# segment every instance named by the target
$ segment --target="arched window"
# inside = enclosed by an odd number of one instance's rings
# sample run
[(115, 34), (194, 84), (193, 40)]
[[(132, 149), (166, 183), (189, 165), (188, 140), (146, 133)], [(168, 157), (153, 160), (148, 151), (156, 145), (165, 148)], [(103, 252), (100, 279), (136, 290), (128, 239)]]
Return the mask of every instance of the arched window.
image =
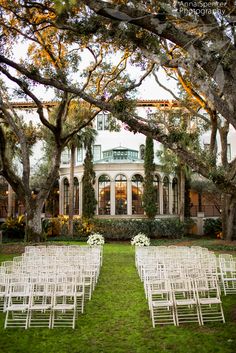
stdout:
[(63, 213), (64, 215), (68, 215), (69, 209), (69, 182), (67, 178), (65, 178), (64, 181), (64, 191), (63, 208)]
[(145, 145), (143, 144), (141, 145), (140, 145), (139, 149), (140, 159), (144, 160), (142, 159), (144, 159), (145, 151)]
[(160, 214), (160, 180), (158, 175), (154, 175), (153, 181), (155, 192), (155, 197), (157, 210), (157, 214)]
[(77, 178), (78, 177), (74, 177), (74, 214), (77, 215), (79, 214), (79, 182)]
[(99, 215), (110, 214), (110, 180), (109, 176), (104, 174), (105, 175), (101, 175), (98, 180), (98, 213)]
[(172, 182), (172, 188), (173, 200), (172, 213), (174, 214), (178, 214), (178, 196), (179, 198), (178, 191), (178, 182), (177, 178), (174, 178)]
[(143, 178), (141, 175), (137, 174), (135, 174), (132, 178), (132, 214), (143, 214), (144, 212), (142, 205), (143, 187)]
[(123, 214), (127, 214), (127, 180), (125, 176), (126, 175), (118, 174), (115, 180), (115, 214), (121, 215)]
[(165, 176), (163, 180), (163, 214), (169, 214), (169, 181), (168, 177)]

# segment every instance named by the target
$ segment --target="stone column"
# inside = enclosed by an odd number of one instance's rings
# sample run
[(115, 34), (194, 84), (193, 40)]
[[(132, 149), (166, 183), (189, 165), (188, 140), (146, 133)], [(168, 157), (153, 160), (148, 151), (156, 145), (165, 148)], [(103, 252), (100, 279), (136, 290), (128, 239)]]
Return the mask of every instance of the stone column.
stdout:
[(112, 179), (110, 183), (110, 213), (111, 215), (115, 215), (115, 180)]
[(127, 181), (127, 215), (132, 215), (132, 182), (129, 178)]
[(95, 199), (97, 200), (96, 211), (95, 209), (95, 214), (98, 215), (98, 208), (99, 196), (98, 183), (98, 179), (96, 175), (95, 184), (93, 185), (95, 194)]
[(79, 182), (79, 214), (82, 218), (82, 178)]
[(159, 186), (159, 203), (160, 215), (163, 215), (163, 179), (160, 179)]
[(60, 215), (64, 214), (63, 205), (64, 191), (63, 184), (62, 180), (59, 180), (59, 213)]
[(173, 191), (172, 184), (172, 180), (169, 179), (169, 214), (172, 214), (173, 212)]
[(197, 215), (197, 234), (199, 235), (203, 235), (204, 233), (204, 229), (203, 231), (204, 227), (204, 212), (198, 212)]

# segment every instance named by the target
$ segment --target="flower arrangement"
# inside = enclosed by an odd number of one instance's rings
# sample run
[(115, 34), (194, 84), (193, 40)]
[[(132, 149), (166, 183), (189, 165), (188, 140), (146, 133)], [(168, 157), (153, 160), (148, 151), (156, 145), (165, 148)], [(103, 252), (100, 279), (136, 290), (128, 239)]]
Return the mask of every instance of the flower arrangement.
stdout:
[(101, 234), (97, 233), (93, 233), (95, 234), (92, 234), (88, 237), (87, 244), (91, 246), (103, 245), (105, 243), (104, 238)]
[(140, 247), (145, 246), (149, 246), (150, 244), (150, 240), (146, 235), (142, 233), (138, 233), (137, 235), (133, 237), (131, 241), (131, 245), (140, 246)]

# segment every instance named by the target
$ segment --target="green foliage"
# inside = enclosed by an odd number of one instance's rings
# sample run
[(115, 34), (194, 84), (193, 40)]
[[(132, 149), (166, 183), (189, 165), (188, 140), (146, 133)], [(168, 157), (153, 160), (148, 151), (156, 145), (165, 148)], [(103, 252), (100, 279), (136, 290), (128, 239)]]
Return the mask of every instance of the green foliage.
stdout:
[(42, 220), (42, 229), (43, 233), (47, 234), (47, 236), (50, 231), (53, 225), (53, 219), (46, 218)]
[[(43, 232), (48, 240), (55, 237), (60, 240), (63, 240), (64, 238), (68, 240), (68, 226), (69, 220), (68, 216), (66, 216), (60, 215), (60, 216), (52, 218), (44, 218), (42, 221), (42, 226)], [(92, 221), (84, 219), (78, 218), (74, 218), (73, 221), (73, 234), (75, 238), (81, 238), (79, 239), (85, 238), (89, 235), (90, 235), (93, 230), (94, 226), (92, 222)]]
[(145, 175), (144, 180), (143, 201), (143, 207), (146, 213), (147, 217), (151, 219), (155, 217), (157, 211), (156, 202), (156, 197), (155, 188), (153, 182), (153, 176), (155, 169), (154, 158), (153, 139), (150, 137), (146, 137), (146, 142), (144, 160), (144, 169)]
[(176, 238), (180, 238), (184, 236), (185, 230), (185, 223), (176, 218), (171, 218), (169, 219), (157, 220), (155, 223), (155, 237), (158, 238), (164, 237), (172, 239)]
[(93, 164), (92, 147), (90, 142), (86, 147), (86, 156), (84, 162), (84, 172), (82, 181), (83, 189), (83, 197), (82, 195), (83, 201), (83, 206), (82, 211), (83, 217), (88, 219), (94, 216), (94, 215), (96, 208), (97, 201), (96, 200), (94, 186), (93, 186), (95, 182), (95, 173), (93, 168)]
[[(85, 238), (92, 233), (100, 233), (108, 240), (114, 240), (125, 241), (129, 240), (140, 232), (151, 238), (162, 238), (162, 237), (174, 239), (183, 237), (186, 232), (187, 234), (188, 225), (184, 222), (180, 222), (177, 218), (163, 219), (107, 219), (93, 218), (89, 220), (77, 218), (73, 221), (74, 239), (80, 239)], [(68, 218), (61, 216), (61, 217), (44, 220), (45, 224), (44, 230), (48, 224), (47, 235), (48, 239), (56, 237), (59, 239), (65, 237), (68, 233)]]
[(68, 234), (68, 217), (66, 216), (57, 216), (59, 217), (49, 218), (44, 218), (42, 221), (42, 228), (43, 232), (47, 238), (58, 236), (63, 236)]
[(19, 216), (14, 218), (12, 217), (8, 217), (4, 223), (2, 224), (1, 228), (3, 232), (3, 236), (8, 238), (9, 239), (22, 239), (24, 238), (25, 230), (25, 220), (23, 215), (21, 215)]
[(117, 240), (129, 240), (139, 232), (144, 233), (150, 237), (152, 233), (152, 221), (143, 219), (118, 219), (114, 220), (110, 219), (93, 219), (93, 231), (101, 233), (106, 239)]
[(216, 237), (217, 233), (221, 232), (222, 230), (222, 222), (220, 218), (215, 219), (211, 218), (207, 218), (209, 219), (205, 219), (204, 224), (204, 235), (206, 235)]
[[(171, 239), (176, 239), (181, 238), (188, 233), (193, 221), (189, 220), (182, 222), (177, 218), (159, 219), (98, 219), (100, 218), (87, 219), (75, 218), (73, 222), (73, 233), (75, 239), (87, 239), (87, 236), (94, 232), (100, 233), (108, 240), (114, 240), (125, 241), (129, 240), (139, 232), (146, 234), (149, 238), (156, 239), (162, 238)], [(42, 222), (43, 233), (48, 240), (55, 237), (59, 240), (62, 240), (68, 236), (68, 217), (64, 216), (60, 216), (55, 218), (45, 218)], [(25, 224), (23, 215), (16, 218), (10, 218), (2, 225), (3, 235), (9, 239), (24, 239)], [(216, 237), (216, 234), (222, 230), (221, 219), (206, 219), (204, 225), (204, 234)]]
[(157, 156), (160, 161), (161, 164), (161, 168), (164, 173), (169, 174), (177, 171), (179, 160), (175, 153), (168, 148), (163, 148), (163, 150), (161, 150), (161, 149), (157, 151)]

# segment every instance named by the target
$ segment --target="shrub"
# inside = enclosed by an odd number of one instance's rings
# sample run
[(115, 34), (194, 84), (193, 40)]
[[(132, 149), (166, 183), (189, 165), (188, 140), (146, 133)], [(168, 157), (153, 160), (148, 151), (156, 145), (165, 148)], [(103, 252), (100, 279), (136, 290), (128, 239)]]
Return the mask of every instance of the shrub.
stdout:
[(170, 218), (168, 219), (156, 220), (154, 224), (154, 237), (156, 238), (160, 238), (164, 237), (174, 239), (183, 237), (185, 235), (185, 231), (186, 227), (185, 223), (176, 218)]
[(8, 217), (4, 223), (2, 224), (1, 228), (3, 232), (3, 236), (9, 238), (10, 240), (13, 239), (22, 239), (24, 238), (25, 230), (25, 222), (24, 215), (20, 215), (20, 216), (14, 218), (12, 217)]
[(109, 219), (93, 219), (93, 231), (103, 234), (106, 239), (117, 240), (131, 240), (137, 233), (137, 231), (147, 234), (150, 238), (152, 231), (152, 221), (144, 219), (115, 219), (117, 220)]
[(222, 222), (220, 218), (206, 218), (204, 222), (204, 235), (215, 237), (216, 237), (216, 235), (222, 231)]
[(171, 218), (167, 219), (156, 219), (152, 220), (148, 219), (92, 219), (93, 231), (100, 233), (107, 239), (116, 240), (131, 240), (138, 232), (146, 234), (150, 238), (160, 238), (164, 237), (171, 238), (179, 238), (185, 235), (186, 226), (185, 223), (180, 221), (176, 218)]
[(68, 216), (67, 218), (64, 216), (57, 216), (59, 217), (51, 218), (44, 218), (42, 221), (42, 225), (43, 233), (44, 233), (46, 237), (52, 237), (60, 235), (64, 235), (68, 234)]
[[(185, 233), (185, 223), (175, 218), (163, 219), (156, 219), (152, 220), (148, 219), (102, 219), (94, 218), (90, 220), (77, 218), (74, 221), (74, 238), (86, 238), (93, 233), (99, 233), (103, 235), (106, 240), (125, 240), (130, 241), (137, 233), (137, 232), (146, 234), (148, 238), (160, 238), (164, 237), (169, 238), (181, 238)], [(45, 229), (47, 229), (47, 237), (61, 237), (66, 238), (68, 234), (68, 218), (60, 216), (61, 217), (44, 220), (45, 224)]]

